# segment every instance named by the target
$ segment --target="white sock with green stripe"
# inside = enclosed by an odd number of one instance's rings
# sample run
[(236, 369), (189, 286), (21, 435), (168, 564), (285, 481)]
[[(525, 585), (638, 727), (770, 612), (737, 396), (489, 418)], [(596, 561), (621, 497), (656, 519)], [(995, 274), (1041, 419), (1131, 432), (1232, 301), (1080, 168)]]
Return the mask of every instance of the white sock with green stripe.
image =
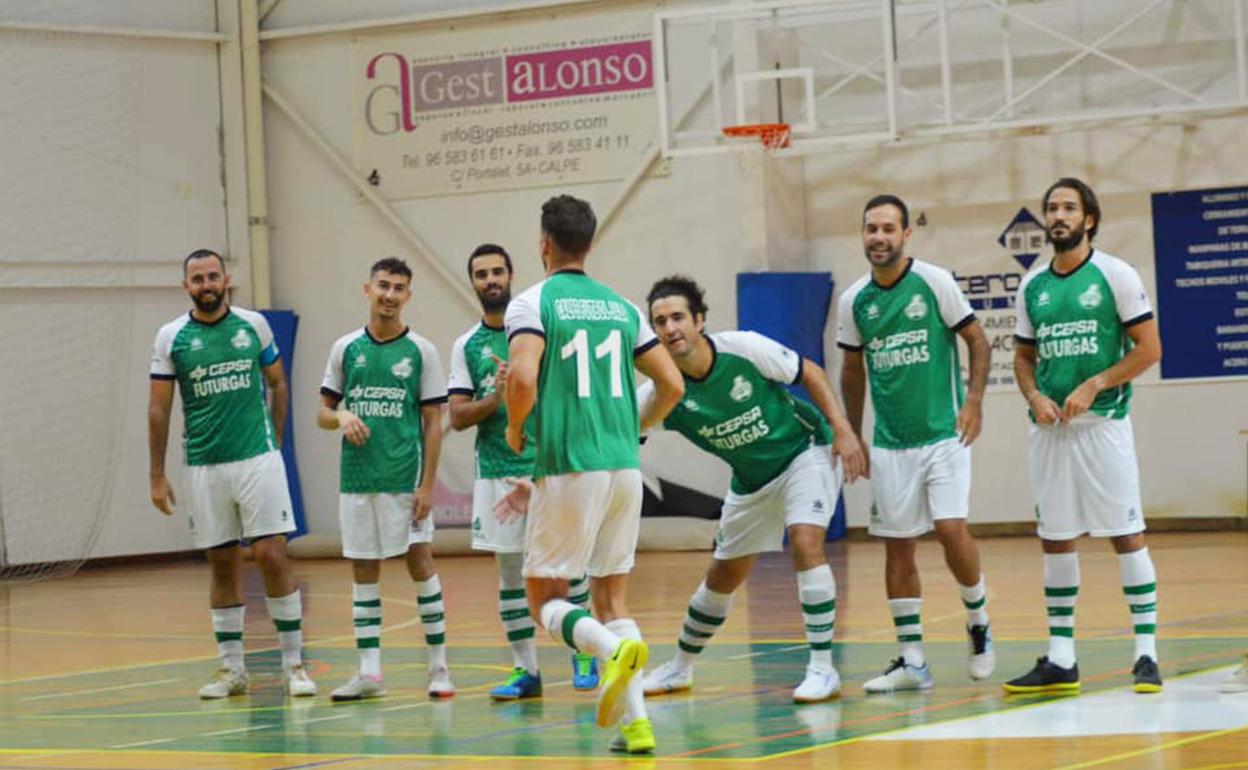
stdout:
[(1131, 616), (1135, 638), (1135, 658), (1145, 655), (1157, 662), (1156, 635), (1156, 577), (1154, 565), (1147, 547), (1133, 552), (1119, 554), (1121, 580)]
[(1049, 626), (1049, 661), (1063, 668), (1071, 668), (1076, 662), (1074, 635), (1074, 613), (1080, 582), (1080, 573), (1078, 553), (1044, 554), (1044, 588)]
[(353, 588), (353, 605), (352, 609), (354, 632), (359, 660), (359, 670), (361, 674), (374, 677), (381, 677), (380, 648), (381, 624), (382, 620), (380, 590), (378, 583), (354, 583)]
[[(626, 709), (623, 722), (628, 723), (647, 716), (644, 700), (644, 677), (635, 675), (630, 682), (626, 694)], [(607, 623), (605, 628), (623, 639), (642, 640), (642, 635), (639, 628), (634, 620), (629, 618), (618, 618)]]
[(581, 578), (569, 581), (568, 597), (568, 601), (585, 610), (590, 610), (590, 594), (589, 581), (587, 576), (582, 576)]
[(959, 584), (959, 591), (965, 608), (967, 612), (967, 626), (989, 626), (989, 618), (986, 606), (986, 584), (982, 574), (977, 583), (971, 586), (966, 586)]
[(907, 664), (916, 667), (922, 667), (925, 663), (922, 645), (921, 607), (922, 598), (895, 598), (888, 601), (902, 655)]
[(418, 609), (427, 647), (427, 661), (430, 669), (447, 668), (447, 660), (445, 636), (445, 608), (439, 576), (435, 574), (428, 579), (416, 582), (417, 590)]
[(245, 669), (242, 637), (245, 617), (245, 605), (238, 605), (229, 607), (211, 609), (213, 627), (221, 660), (222, 667), (239, 673)]
[(497, 553), (499, 571), (499, 613), (513, 657), (514, 666), (521, 668), (534, 675), (539, 673), (535, 632), (535, 624), (532, 619), (528, 607), (522, 572), (523, 553)]
[(596, 655), (604, 660), (610, 659), (622, 639), (613, 633), (595, 619), (586, 611), (564, 599), (551, 599), (543, 605), (540, 612), (543, 625), (555, 640), (565, 644), (572, 649)]
[(723, 624), (729, 612), (732, 602), (732, 594), (721, 593), (710, 590), (704, 580), (696, 590), (689, 602), (685, 619), (679, 636), (675, 664), (683, 668), (692, 666), (700, 653)]
[(286, 670), (302, 664), (302, 638), (301, 623), (302, 615), (301, 592), (297, 589), (292, 593), (282, 597), (266, 597), (268, 610), (276, 628), (282, 655), (283, 665)]
[(798, 589), (807, 638), (810, 646), (810, 663), (826, 671), (833, 669), (831, 650), (836, 608), (836, 582), (829, 565), (823, 564), (797, 573)]

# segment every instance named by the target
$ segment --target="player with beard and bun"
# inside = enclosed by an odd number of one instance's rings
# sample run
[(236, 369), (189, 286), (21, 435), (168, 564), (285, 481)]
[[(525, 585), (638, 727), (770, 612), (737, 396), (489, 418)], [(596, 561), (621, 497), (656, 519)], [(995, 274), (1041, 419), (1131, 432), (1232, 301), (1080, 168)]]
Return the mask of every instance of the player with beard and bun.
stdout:
[[(472, 548), (495, 553), (499, 570), (499, 613), (513, 657), (513, 670), (507, 681), (489, 691), (493, 701), (507, 701), (541, 696), (542, 690), (534, 623), (528, 608), (522, 572), (526, 514), (505, 518), (495, 513), (495, 505), (511, 491), (507, 478), (530, 478), (533, 472), (534, 450), (531, 445), (518, 455), (507, 446), (505, 434), (507, 422), (505, 396), (508, 367), (508, 345), (503, 318), (511, 298), (512, 260), (503, 247), (489, 243), (478, 246), (469, 257), (466, 270), (482, 305), (483, 317), (453, 343), (448, 387), (451, 425), (456, 431), (476, 426), (476, 478), (473, 489)], [(596, 660), (591, 654), (573, 652), (573, 686), (579, 690), (593, 690), (598, 684)], [(571, 582), (568, 599), (584, 609), (590, 600), (585, 576)], [(525, 430), (533, 430), (531, 417)]]
[(1102, 219), (1096, 194), (1079, 179), (1062, 178), (1047, 190), (1042, 201), (1047, 236), (1055, 251), (1051, 260), (1032, 269), (1024, 278), (1017, 293), (1017, 320), (1014, 365), (1017, 384), (1027, 403), (1031, 420), (1030, 467), (1039, 536), (1044, 554), (1044, 591), (1049, 619), (1049, 649), (1030, 672), (1003, 685), (1007, 693), (1074, 692), (1080, 689), (1073, 634), (1075, 606), (1080, 580), (1076, 541), (1083, 534), (1109, 539), (1118, 555), (1122, 585), (1135, 633), (1134, 691), (1149, 694), (1162, 690), (1156, 647), (1156, 574), (1142, 534), (1145, 528), (1132, 426), (1128, 414), (1133, 380), (1161, 359), (1161, 342), (1149, 299), (1138, 272), (1126, 262), (1091, 246)]
[(301, 601), (286, 554), (285, 535), (296, 527), (280, 448), (287, 407), (287, 386), (272, 331), (262, 314), (226, 304), (230, 279), (220, 254), (201, 248), (184, 258), (184, 285), (195, 307), (162, 327), (156, 336), (150, 371), (149, 432), (151, 501), (163, 513), (171, 516), (176, 499), (164, 467), (175, 381), (183, 399), (185, 460), (187, 465), (186, 507), (195, 545), (206, 550), (211, 573), (210, 607), (222, 665), (211, 681), (198, 691), (202, 699), (218, 699), (247, 693), (249, 684), (243, 657), (244, 606), (240, 539), (247, 538), (263, 577), (269, 613), (276, 626), (281, 647), (285, 690), (293, 696), (313, 696), (318, 690), (302, 664)]

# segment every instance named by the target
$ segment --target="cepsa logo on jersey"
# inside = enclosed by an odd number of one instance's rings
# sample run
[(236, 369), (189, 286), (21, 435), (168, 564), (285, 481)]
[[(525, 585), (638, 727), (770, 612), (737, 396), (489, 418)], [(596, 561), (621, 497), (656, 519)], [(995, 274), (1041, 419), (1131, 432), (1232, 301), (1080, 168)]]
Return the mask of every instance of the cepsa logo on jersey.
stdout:
[(375, 135), (388, 135), (417, 130), (417, 115), (446, 110), (649, 89), (654, 85), (649, 38), (630, 42), (575, 47), (433, 63), (417, 63), (397, 52), (378, 53), (369, 60), (364, 74), (369, 86), (364, 102), (366, 124)]

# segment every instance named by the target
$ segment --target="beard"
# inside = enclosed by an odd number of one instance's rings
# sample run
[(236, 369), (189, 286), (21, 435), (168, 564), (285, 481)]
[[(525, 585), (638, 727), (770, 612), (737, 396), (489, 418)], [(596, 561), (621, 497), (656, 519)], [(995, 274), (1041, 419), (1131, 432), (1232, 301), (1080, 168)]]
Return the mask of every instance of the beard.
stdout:
[(509, 287), (507, 287), (494, 297), (484, 293), (478, 292), (478, 297), (483, 309), (487, 313), (496, 312), (505, 309), (509, 303), (511, 297)]
[(900, 244), (888, 251), (886, 257), (881, 261), (877, 261), (878, 257), (873, 256), (875, 253), (870, 248), (864, 249), (864, 253), (868, 260), (873, 266), (880, 267), (891, 267), (897, 263), (902, 257), (904, 250), (904, 246)]
[(1070, 251), (1080, 245), (1083, 240), (1085, 233), (1085, 228), (1083, 224), (1079, 224), (1068, 229), (1067, 234), (1062, 236), (1057, 236), (1053, 234), (1052, 228), (1046, 229), (1046, 238), (1053, 246), (1056, 251), (1061, 252), (1065, 252)]
[(208, 291), (197, 296), (192, 296), (193, 303), (198, 310), (206, 314), (215, 312), (220, 308), (223, 303), (225, 298), (223, 293), (219, 294), (211, 291), (211, 299), (205, 299), (203, 294), (209, 294)]

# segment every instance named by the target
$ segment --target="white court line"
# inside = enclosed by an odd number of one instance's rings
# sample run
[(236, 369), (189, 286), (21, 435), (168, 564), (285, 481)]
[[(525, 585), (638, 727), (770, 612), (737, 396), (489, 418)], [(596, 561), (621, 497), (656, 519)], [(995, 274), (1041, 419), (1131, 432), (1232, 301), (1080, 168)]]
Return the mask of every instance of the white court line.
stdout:
[(767, 654), (765, 651), (763, 652), (757, 652), (725, 657), (720, 660), (737, 660), (755, 657)]
[(165, 679), (122, 685), (48, 694), (35, 696), (29, 696), (21, 698), (22, 701), (35, 701), (62, 697), (66, 697), (124, 690), (153, 686), (183, 681), (181, 678), (169, 678)]
[(273, 728), (277, 726), (276, 724), (263, 724), (246, 727), (210, 732), (200, 733), (201, 736), (207, 737), (225, 735)]
[(108, 747), (111, 749), (126, 749), (174, 742), (176, 738), (165, 738), (115, 745)]
[(304, 720), (295, 722), (296, 725), (303, 725), (343, 719), (349, 718), (351, 714), (339, 714), (330, 716)]
[(382, 709), (383, 712), (388, 712), (418, 708), (432, 705), (432, 701), (427, 702), (422, 702), (389, 707)]

